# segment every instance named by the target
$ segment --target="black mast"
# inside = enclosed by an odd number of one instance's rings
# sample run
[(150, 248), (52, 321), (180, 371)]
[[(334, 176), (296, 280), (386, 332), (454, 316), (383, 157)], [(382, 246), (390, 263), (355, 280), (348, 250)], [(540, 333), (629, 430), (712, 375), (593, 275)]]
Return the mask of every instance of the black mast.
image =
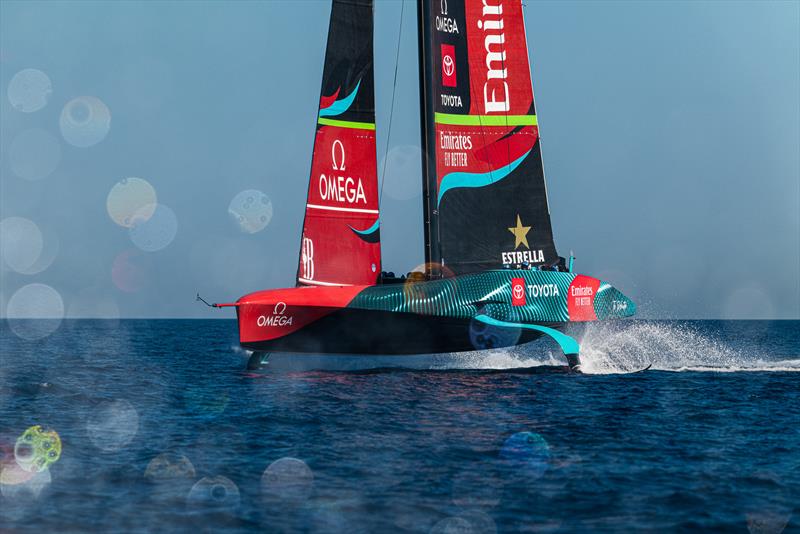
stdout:
[(438, 211), (432, 203), (430, 182), (436, 179), (435, 144), (435, 135), (432, 135), (434, 114), (433, 101), (427, 93), (433, 86), (433, 69), (428, 66), (431, 57), (430, 40), (428, 33), (430, 26), (430, 0), (418, 0), (417, 6), (419, 71), (422, 181), (422, 190), (425, 249), (425, 273), (427, 278), (441, 278), (441, 272), (440, 266), (441, 258), (438, 236)]

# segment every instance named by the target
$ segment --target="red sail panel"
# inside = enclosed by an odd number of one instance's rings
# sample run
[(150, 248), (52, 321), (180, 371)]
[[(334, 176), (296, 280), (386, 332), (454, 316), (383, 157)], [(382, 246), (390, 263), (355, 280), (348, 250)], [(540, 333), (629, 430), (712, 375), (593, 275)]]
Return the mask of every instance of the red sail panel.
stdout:
[(319, 109), (297, 277), (297, 285), (369, 285), (376, 283), (381, 271), (377, 169), (375, 134), (373, 63), (373, 25), (371, 0), (333, 0)]
[(532, 86), (521, 0), (467, 0), (465, 4), (470, 75), (471, 81), (471, 115), (525, 115), (529, 113), (533, 99)]
[(303, 235), (298, 281), (306, 285), (363, 285), (374, 284), (381, 270), (375, 132), (371, 130), (323, 125), (317, 131)]
[(434, 155), (435, 167), (428, 178), (427, 189), (433, 200), (428, 208), (439, 260), (449, 271), (459, 274), (527, 263), (538, 265), (554, 264), (559, 260), (553, 242), (534, 102), (521, 0), (426, 0), (423, 39), (428, 39), (429, 71), (425, 80), (427, 97), (433, 100), (427, 120), (434, 139), (427, 141), (428, 152)]

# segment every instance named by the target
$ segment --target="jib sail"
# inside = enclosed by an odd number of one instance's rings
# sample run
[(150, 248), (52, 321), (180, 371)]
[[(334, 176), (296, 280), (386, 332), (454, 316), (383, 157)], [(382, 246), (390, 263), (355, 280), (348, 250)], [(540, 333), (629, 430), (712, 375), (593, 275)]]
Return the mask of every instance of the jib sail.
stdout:
[(297, 285), (350, 285), (375, 283), (381, 271), (374, 101), (373, 58), (373, 2), (369, 0), (334, 0), (332, 6), (310, 178), (297, 279)]
[(550, 265), (559, 261), (553, 240), (533, 95), (521, 0), (423, 0), (420, 9), (420, 42), (424, 153), (423, 174), (425, 197), (427, 262), (444, 264), (446, 272), (458, 274), (521, 264)]

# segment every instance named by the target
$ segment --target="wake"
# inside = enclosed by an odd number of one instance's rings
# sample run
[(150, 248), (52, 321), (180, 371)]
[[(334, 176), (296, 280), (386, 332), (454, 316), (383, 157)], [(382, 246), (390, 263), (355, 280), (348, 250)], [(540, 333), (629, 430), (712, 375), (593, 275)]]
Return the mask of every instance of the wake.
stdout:
[[(756, 340), (751, 341), (751, 347), (739, 349), (719, 337), (701, 331), (692, 323), (669, 322), (618, 321), (589, 324), (579, 338), (583, 373), (593, 375), (633, 373), (652, 365), (651, 370), (677, 372), (800, 372), (800, 358), (784, 359), (769, 359), (768, 349), (758, 349)], [(373, 369), (448, 370), (489, 370), (493, 371), (530, 369), (541, 367), (564, 367), (566, 362), (559, 349), (553, 344), (543, 339), (526, 345), (508, 348), (459, 353), (393, 356), (300, 355), (275, 353), (270, 356), (269, 367), (276, 371), (308, 371), (315, 370), (352, 371)], [(249, 355), (248, 351), (233, 346), (234, 351)]]
[(633, 321), (625, 321), (616, 323), (594, 323), (588, 327), (581, 341), (582, 370), (589, 374), (607, 374), (631, 372), (652, 363), (652, 370), (680, 372), (686, 371), (703, 372), (791, 372), (800, 371), (800, 359), (767, 359), (764, 350), (734, 348), (722, 340), (700, 332), (691, 323), (653, 323)]

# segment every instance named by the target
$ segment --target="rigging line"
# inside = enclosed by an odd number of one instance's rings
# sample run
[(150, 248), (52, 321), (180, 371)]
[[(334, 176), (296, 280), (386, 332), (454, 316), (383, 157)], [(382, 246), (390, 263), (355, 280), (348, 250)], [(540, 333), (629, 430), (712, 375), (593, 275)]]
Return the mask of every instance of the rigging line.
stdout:
[(382, 196), (385, 180), (385, 175), (388, 158), (388, 154), (390, 143), (390, 139), (397, 82), (399, 61), (400, 45), (401, 41), (405, 0), (401, 0), (401, 6), (400, 21), (398, 33), (394, 77), (392, 94), (389, 119), (388, 123), (386, 144), (379, 190), (379, 208), (382, 204)]

